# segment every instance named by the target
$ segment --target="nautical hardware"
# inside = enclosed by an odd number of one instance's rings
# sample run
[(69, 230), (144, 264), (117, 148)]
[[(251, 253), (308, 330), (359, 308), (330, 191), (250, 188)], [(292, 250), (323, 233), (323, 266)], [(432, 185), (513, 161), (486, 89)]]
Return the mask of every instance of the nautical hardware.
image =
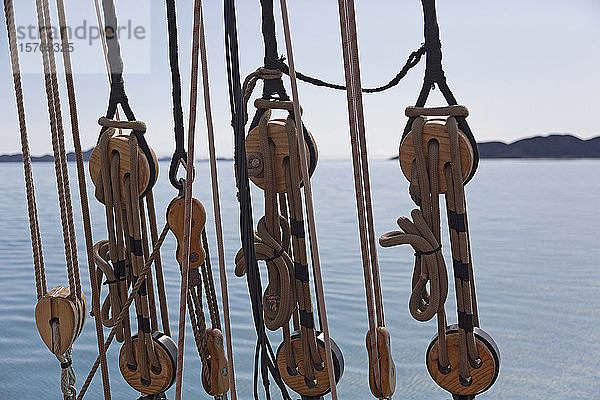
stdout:
[[(303, 354), (303, 342), (301, 332), (297, 331), (291, 333), (291, 339), (289, 343), (284, 342), (279, 345), (276, 356), (278, 368), (285, 383), (296, 392), (301, 395), (307, 397), (320, 397), (330, 392), (330, 387), (328, 373), (328, 366), (324, 363), (320, 368), (315, 368), (314, 379), (309, 382), (305, 379), (304, 370), (304, 364), (307, 360), (303, 358), (296, 359), (296, 364), (294, 368), (289, 368), (287, 363), (286, 354), (290, 351), (286, 346), (291, 346), (293, 354)], [(344, 360), (342, 352), (335, 342), (331, 340), (332, 357), (334, 367), (336, 384), (340, 380), (343, 374), (344, 366)], [(322, 332), (317, 332), (317, 344), (321, 359), (325, 360), (325, 346)]]
[[(192, 330), (202, 365), (201, 379), (206, 392), (217, 399), (223, 399), (231, 388), (232, 400), (237, 400), (235, 385), (224, 252), (212, 117), (209, 87), (207, 53), (206, 49), (202, 3), (198, 0), (194, 2), (189, 126), (187, 152), (185, 145), (177, 37), (177, 17), (175, 0), (166, 0), (169, 47), (169, 58), (171, 74), (175, 145), (169, 171), (169, 180), (179, 194), (169, 205), (167, 212), (168, 225), (177, 238), (177, 257), (182, 273), (180, 299), (178, 340), (180, 349), (177, 359), (177, 368), (175, 398), (182, 399), (182, 387), (183, 351), (186, 327), (185, 321), (186, 307), (190, 318)], [(224, 342), (210, 259), (208, 241), (205, 229), (206, 212), (201, 202), (192, 197), (194, 174), (194, 153), (199, 67), (199, 58), (201, 59), (205, 112), (208, 135), (214, 213), (218, 252), (221, 289), (224, 312), (224, 326), (227, 343)], [(204, 285), (207, 306), (210, 316), (211, 327), (207, 329), (203, 309), (202, 290)], [(186, 179), (178, 179), (177, 174), (180, 165), (185, 165)], [(225, 355), (226, 344), (229, 360)]]
[[(409, 177), (411, 197), (419, 207), (411, 212), (412, 220), (404, 217), (397, 219), (401, 230), (386, 233), (380, 239), (380, 244), (385, 247), (409, 244), (415, 249), (415, 265), (412, 282), (413, 291), (409, 303), (409, 308), (413, 317), (420, 321), (426, 321), (437, 315), (438, 331), (427, 350), (426, 360), (429, 373), (437, 384), (455, 396), (475, 396), (490, 388), (499, 374), (500, 358), (498, 349), (492, 338), (479, 327), (466, 209), (464, 186), (471, 171), (463, 165), (472, 166), (474, 152), (458, 127), (457, 117), (466, 117), (469, 113), (463, 105), (434, 108), (407, 107), (406, 115), (414, 119), (411, 131), (402, 142), (400, 159), (402, 164), (411, 165), (411, 169), (403, 172)], [(452, 254), (458, 314), (458, 325), (446, 326), (445, 303), (448, 289), (446, 266), (441, 252), (439, 196), (442, 192), (443, 181)], [(426, 116), (447, 117), (444, 125), (428, 121)], [(429, 282), (430, 292), (425, 289)]]
[[(81, 332), (86, 318), (86, 299), (82, 292), (81, 298), (72, 299), (69, 287), (57, 286), (42, 297), (38, 302), (35, 309), (36, 324), (41, 338), (51, 352), (63, 354), (70, 348)], [(60, 342), (57, 347), (53, 340), (53, 329), (52, 324), (53, 320), (57, 322), (60, 335)]]
[(207, 328), (206, 332), (208, 352), (208, 362), (203, 364), (202, 373), (202, 381), (204, 389), (209, 395), (216, 396), (223, 396), (229, 389), (229, 378), (228, 363), (225, 354), (223, 334), (217, 329)]
[[(148, 394), (157, 394), (162, 393), (172, 386), (175, 380), (177, 349), (175, 342), (170, 337), (158, 332), (153, 332), (151, 336), (154, 344), (153, 348), (158, 359), (158, 367), (151, 367), (148, 377), (144, 377), (139, 368), (132, 368), (128, 361), (128, 355), (124, 346), (121, 349), (119, 356), (119, 367), (122, 375), (125, 380), (131, 387), (140, 392)], [(138, 360), (138, 351), (146, 351), (146, 347), (136, 334), (131, 337), (134, 358)]]
[[(140, 198), (140, 192), (147, 190), (149, 171), (138, 167), (148, 165), (139, 161), (145, 157), (145, 153), (141, 151), (135, 134), (111, 137), (115, 132), (115, 127), (134, 128), (140, 124), (122, 123), (101, 118), (100, 123), (111, 126), (103, 131), (98, 145), (91, 154), (96, 154), (94, 163), (90, 162), (90, 174), (96, 175), (97, 197), (101, 198), (106, 209), (108, 241), (99, 241), (94, 248), (94, 257), (99, 270), (97, 277), (101, 277), (100, 271), (108, 277), (110, 306), (113, 318), (107, 321), (107, 309), (103, 306), (103, 323), (117, 327), (117, 340), (122, 340), (123, 344), (119, 357), (119, 363), (122, 375), (133, 388), (146, 394), (158, 394), (167, 389), (174, 382), (176, 369), (172, 364), (176, 357), (176, 346), (168, 336), (158, 332), (158, 322), (155, 301), (155, 293), (152, 274), (142, 274), (142, 269), (150, 255), (144, 201), (147, 205), (152, 240), (156, 241), (157, 231), (151, 187), (145, 199)], [(135, 294), (135, 300), (138, 325), (138, 334), (132, 336), (128, 317), (118, 325), (114, 317), (120, 314), (127, 292), (128, 284), (136, 283), (139, 279), (143, 282)], [(160, 304), (163, 330), (166, 326), (166, 299), (160, 259), (155, 257), (156, 276)]]
[[(286, 2), (281, 0), (281, 11), (289, 62), (293, 101), (289, 101), (280, 73), (276, 70), (278, 59), (273, 0), (261, 0), (262, 30), (265, 47), (264, 66), (249, 75), (242, 86), (240, 83), (234, 1), (225, 0), (225, 32), (231, 107), (235, 139), (236, 182), (239, 192), (242, 248), (236, 257), (236, 273), (246, 275), (257, 336), (254, 395), (258, 397), (257, 383), (259, 365), (266, 396), (270, 397), (269, 374), (273, 377), (284, 399), (290, 399), (282, 377), (281, 365), (276, 362), (265, 330), (281, 327), (283, 331), (285, 373), (297, 373), (297, 361), (302, 360), (303, 387), (291, 387), (299, 393), (316, 386), (315, 371), (327, 370), (327, 385), (319, 387), (318, 391), (331, 391), (333, 400), (337, 399), (335, 368), (324, 368), (334, 364), (325, 308), (310, 180), (310, 176), (316, 167), (317, 155), (313, 140), (301, 120), (301, 110), (298, 98)], [(325, 350), (323, 355), (318, 349), (310, 289), (301, 188), (303, 186), (309, 230), (310, 245), (320, 325), (323, 336)], [(258, 127), (258, 148), (250, 150), (246, 146), (253, 143), (252, 136), (245, 136), (246, 107), (258, 80), (264, 80), (263, 97), (255, 102), (257, 110), (250, 125), (250, 131)], [(248, 174), (260, 179), (252, 179), (265, 191), (265, 212), (254, 232)], [(281, 121), (269, 122), (272, 109), (287, 110), (289, 115), (284, 124), (287, 135), (287, 151)], [(263, 259), (267, 264), (269, 283), (263, 295), (257, 258)], [(294, 354), (291, 341), (290, 318), (295, 331), (300, 331), (302, 353)], [(275, 139), (277, 131), (282, 140)], [(287, 290), (288, 278), (291, 289)], [(287, 156), (278, 157), (278, 152)]]
[[(96, 197), (105, 207), (108, 238), (108, 243), (101, 241), (94, 248), (94, 258), (98, 267), (96, 277), (101, 278), (100, 271), (108, 277), (110, 307), (113, 317), (108, 319), (106, 301), (101, 319), (114, 327), (109, 338), (114, 334), (123, 343), (119, 356), (119, 366), (124, 379), (136, 390), (151, 395), (160, 394), (175, 382), (177, 349), (171, 340), (162, 267), (159, 250), (161, 240), (158, 236), (154, 200), (152, 190), (158, 174), (156, 156), (145, 140), (146, 127), (143, 122), (136, 120), (125, 92), (123, 77), (123, 64), (117, 35), (107, 35), (105, 53), (111, 86), (107, 112), (98, 122), (102, 126), (98, 143), (90, 158), (90, 173), (96, 188)], [(107, 31), (118, 26), (113, 0), (103, 0), (104, 22)], [(131, 285), (135, 305), (135, 312), (137, 316), (137, 334), (132, 336), (128, 307), (131, 302), (127, 288)], [(159, 332), (155, 293), (158, 297), (163, 334)], [(128, 121), (118, 121), (117, 109), (120, 105)], [(145, 269), (149, 260), (154, 262), (155, 274)], [(86, 385), (96, 371), (92, 368)], [(150, 255), (150, 240), (155, 247)], [(122, 134), (122, 130), (130, 130), (129, 135)], [(157, 285), (156, 292), (154, 286), (155, 278)], [(119, 135), (114, 136), (118, 128)]]
[[(38, 330), (44, 342), (61, 363), (61, 390), (65, 400), (73, 400), (76, 394), (75, 375), (71, 365), (72, 345), (81, 332), (86, 318), (86, 301), (81, 289), (78, 256), (65, 147), (63, 119), (55, 56), (54, 52), (41, 52), (44, 71), (44, 78), (52, 138), (55, 171), (69, 287), (59, 286), (48, 292), (47, 287), (41, 238), (32, 170), (21, 79), (13, 1), (5, 0), (4, 7), (14, 87), (20, 131), (27, 200), (37, 296), (38, 301), (35, 313)], [(91, 231), (89, 225), (89, 214), (78, 126), (77, 109), (70, 58), (70, 54), (63, 54), (63, 58), (74, 146), (77, 153), (77, 165), (80, 195), (88, 256), (91, 254)], [(36, 1), (37, 22), (40, 35), (40, 48), (54, 48), (49, 2)], [(57, 5), (62, 44), (66, 43), (66, 15), (63, 2), (57, 0)], [(89, 258), (90, 270), (93, 270), (91, 258)]]
[[(189, 269), (197, 269), (205, 260), (206, 254), (202, 245), (201, 237), (206, 221), (206, 212), (202, 203), (195, 198), (192, 198), (192, 219), (191, 224), (192, 226), (190, 240)], [(167, 219), (169, 227), (177, 239), (177, 260), (181, 266), (183, 262), (182, 242), (184, 235), (184, 222), (185, 202), (184, 198), (178, 197), (171, 201), (167, 209)]]

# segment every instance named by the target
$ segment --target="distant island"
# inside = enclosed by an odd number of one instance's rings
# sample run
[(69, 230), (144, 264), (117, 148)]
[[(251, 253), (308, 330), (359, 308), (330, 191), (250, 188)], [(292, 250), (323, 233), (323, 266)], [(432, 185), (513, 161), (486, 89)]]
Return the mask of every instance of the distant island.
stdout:
[[(0, 162), (22, 162), (22, 153), (7, 155), (0, 155)], [(42, 156), (32, 156), (31, 159), (32, 162), (53, 162), (55, 158), (51, 155), (47, 154)], [(90, 149), (83, 152), (83, 157), (84, 161), (89, 161), (90, 156), (93, 150), (94, 149)], [(67, 152), (67, 161), (72, 162), (76, 161), (75, 152)], [(233, 159), (229, 158), (217, 157), (217, 161), (233, 161)], [(165, 157), (157, 159), (160, 161), (170, 161), (172, 157)], [(208, 161), (208, 159), (199, 159), (198, 162)]]
[[(538, 136), (522, 139), (508, 144), (500, 141), (482, 142), (478, 144), (480, 158), (494, 159), (507, 158), (554, 158), (558, 159), (565, 158), (600, 158), (600, 136), (586, 140), (581, 139), (569, 134), (553, 134), (546, 136)], [(397, 155), (391, 159), (398, 159)]]
[[(512, 158), (554, 158), (558, 159), (563, 158), (600, 158), (600, 136), (586, 140), (581, 139), (569, 134), (552, 134), (547, 136), (538, 136), (522, 139), (508, 144), (503, 142), (498, 141), (484, 142), (478, 143), (480, 158), (489, 159)], [(11, 155), (0, 155), (0, 162), (22, 162), (22, 154), (13, 154)], [(32, 162), (53, 162), (53, 155), (44, 155), (42, 156), (32, 156)], [(88, 161), (93, 149), (89, 149), (83, 153), (84, 160)], [(70, 151), (67, 155), (67, 161), (75, 161), (75, 154)], [(233, 161), (233, 158), (226, 158), (218, 157), (217, 161)], [(163, 157), (158, 161), (170, 161), (171, 157)], [(199, 162), (208, 161), (207, 159), (200, 159)], [(399, 157), (395, 156), (390, 159), (396, 159)]]

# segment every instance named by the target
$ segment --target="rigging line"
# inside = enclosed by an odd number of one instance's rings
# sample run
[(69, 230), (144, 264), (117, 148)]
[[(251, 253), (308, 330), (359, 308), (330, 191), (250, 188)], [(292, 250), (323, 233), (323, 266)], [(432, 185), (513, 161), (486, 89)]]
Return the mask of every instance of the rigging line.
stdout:
[(218, 181), (218, 174), (216, 162), (216, 154), (212, 113), (207, 55), (204, 21), (201, 3), (200, 14), (200, 46), (205, 112), (208, 140), (211, 175), (211, 184), (213, 199), (213, 211), (215, 219), (215, 227), (218, 252), (221, 292), (225, 333), (226, 337), (227, 353), (230, 388), (230, 392), (233, 400), (237, 400), (234, 366), (229, 306), (228, 289), (227, 282), (223, 235), (220, 200)]
[(361, 157), (362, 177), (367, 224), (371, 263), (377, 320), (379, 326), (385, 326), (383, 304), (378, 261), (375, 235), (369, 170), (368, 165), (366, 134), (362, 93), (360, 89), (362, 85), (361, 80), (360, 65), (358, 47), (358, 40), (355, 11), (354, 0), (344, 0), (347, 4), (350, 51), (351, 49), (350, 59), (353, 64), (352, 68), (354, 85), (353, 92), (357, 122), (359, 145), (359, 153)]
[[(94, 313), (99, 354), (101, 358), (101, 368), (103, 383), (104, 398), (107, 400), (111, 399), (109, 377), (106, 356), (104, 346), (104, 336), (101, 319), (100, 310), (100, 298), (97, 290), (97, 286), (93, 253), (93, 241), (85, 172), (83, 161), (77, 108), (70, 52), (63, 50), (63, 58), (70, 109), (72, 134), (77, 166), (78, 180), (85, 238), (92, 294), (92, 308)], [(56, 0), (63, 49), (68, 47), (68, 38), (66, 34), (66, 12), (63, 0)]]
[[(410, 54), (405, 64), (395, 77), (393, 78), (387, 83), (381, 86), (370, 88), (361, 88), (361, 92), (370, 94), (383, 92), (398, 85), (402, 79), (406, 76), (409, 71), (419, 63), (422, 57), (426, 52), (426, 48), (423, 43), (419, 48)], [(296, 71), (297, 79), (313, 85), (338, 90), (347, 90), (348, 86), (328, 82)], [(282, 58), (278, 60), (278, 64), (276, 69), (289, 76), (289, 66), (285, 64), (284, 59)]]
[(169, 62), (170, 66), (172, 90), (174, 131), (175, 141), (175, 148), (169, 169), (169, 179), (172, 186), (181, 192), (183, 187), (177, 178), (177, 172), (182, 160), (185, 162), (187, 157), (185, 146), (184, 128), (180, 71), (179, 66), (178, 41), (177, 13), (175, 0), (166, 0), (166, 7), (168, 31)]
[(322, 326), (324, 337), (326, 357), (328, 367), (328, 373), (332, 399), (337, 400), (337, 392), (334, 368), (325, 302), (322, 276), (319, 257), (314, 210), (312, 199), (312, 191), (303, 131), (296, 76), (294, 65), (294, 59), (286, 0), (280, 0), (281, 12), (283, 23), (286, 46), (290, 69), (290, 75), (296, 127), (296, 132), (298, 139), (302, 173), (304, 180), (303, 186), (305, 198), (306, 211), (308, 222), (311, 254), (315, 276), (315, 286), (317, 294), (318, 305), (322, 319)]
[(176, 381), (176, 391), (175, 400), (181, 400), (182, 396), (182, 386), (185, 333), (186, 307), (188, 288), (188, 283), (190, 256), (190, 237), (192, 218), (192, 197), (194, 174), (194, 155), (195, 137), (196, 117), (198, 90), (198, 76), (199, 68), (198, 64), (200, 17), (202, 4), (200, 0), (195, 0), (194, 5), (194, 18), (192, 48), (192, 58), (190, 92), (190, 104), (188, 130), (188, 153), (186, 169), (184, 233), (183, 242), (183, 254), (182, 277), (180, 299), (177, 364)]
[[(95, 8), (97, 20), (98, 27), (100, 34), (101, 41), (105, 63), (108, 78), (109, 88), (112, 83), (112, 78), (110, 64), (108, 56), (108, 49), (106, 39), (106, 33), (102, 19), (102, 12), (98, 0), (93, 0)], [(120, 120), (119, 109), (116, 110), (115, 118), (118, 122)], [(120, 135), (122, 132), (121, 128), (119, 128)]]
[[(352, 41), (358, 39), (351, 36), (348, 4), (343, 0), (339, 0), (340, 26), (342, 41), (345, 74), (348, 88), (347, 94), (348, 110), (353, 161), (355, 187), (359, 228), (365, 285), (369, 329), (372, 333), (370, 343), (371, 357), (376, 357), (378, 347), (377, 342), (375, 314), (373, 279), (369, 265), (373, 260), (369, 259), (368, 249), (369, 245), (366, 235), (365, 204), (362, 182), (360, 153), (359, 144), (357, 140), (360, 122), (356, 99), (360, 93), (355, 86), (360, 87), (360, 81), (356, 82), (356, 65), (352, 63), (353, 54)], [(373, 362), (375, 380), (380, 383), (380, 367), (379, 362)], [(379, 320), (379, 313), (376, 318)]]
[[(235, 165), (236, 185), (238, 189), (238, 200), (240, 204), (240, 231), (243, 251), (247, 272), (246, 277), (257, 338), (257, 344), (255, 356), (254, 391), (254, 398), (258, 400), (258, 393), (257, 386), (259, 358), (262, 354), (263, 365), (270, 370), (279, 389), (286, 400), (291, 399), (281, 378), (271, 359), (275, 359), (269, 341), (265, 331), (262, 304), (262, 289), (254, 245), (254, 232), (250, 193), (245, 146), (245, 110), (239, 68), (239, 55), (236, 20), (235, 0), (224, 0), (225, 41), (229, 96), (235, 142)], [(263, 373), (263, 384), (268, 384)], [(269, 389), (265, 385), (265, 390), (268, 396)]]
[(31, 161), (25, 112), (23, 97), (22, 80), (17, 43), (13, 0), (4, 0), (4, 6), (10, 54), (14, 88), (18, 117), (21, 139), (22, 152), (29, 220), (37, 295), (38, 300), (42, 298), (47, 292), (47, 288), (41, 238), (36, 202), (35, 189)]
[[(70, 289), (70, 297), (74, 302), (77, 297), (77, 284), (75, 280), (74, 268), (77, 264), (77, 255), (76, 244), (74, 240), (74, 233), (71, 229), (72, 221), (72, 212), (69, 186), (64, 145), (64, 131), (61, 110), (54, 52), (42, 51), (42, 58), (44, 69), (45, 84), (50, 122), (58, 196), (65, 254)], [(53, 48), (53, 42), (49, 12), (48, 1), (36, 0), (37, 18), (41, 41), (41, 46)]]

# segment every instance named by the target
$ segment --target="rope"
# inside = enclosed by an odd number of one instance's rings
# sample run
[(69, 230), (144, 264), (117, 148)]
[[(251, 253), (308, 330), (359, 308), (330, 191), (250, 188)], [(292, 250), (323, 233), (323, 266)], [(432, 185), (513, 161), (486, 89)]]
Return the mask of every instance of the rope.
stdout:
[(42, 247), (35, 193), (35, 187), (33, 177), (24, 105), (20, 66), (17, 44), (17, 40), (14, 16), (14, 8), (12, 0), (4, 0), (4, 7), (8, 37), (9, 47), (13, 76), (13, 80), (20, 132), (27, 202), (35, 277), (37, 297), (39, 301), (47, 292), (47, 288)]
[[(95, 290), (98, 283), (94, 282), (93, 242), (85, 172), (83, 160), (76, 100), (71, 62), (71, 57), (70, 52), (63, 51), (63, 59), (70, 110), (72, 132), (77, 169), (78, 181), (86, 247), (92, 294), (92, 309), (95, 317), (96, 331), (98, 350), (101, 356), (103, 387), (105, 400), (110, 399), (110, 387), (108, 371), (105, 352), (103, 346), (104, 336), (99, 316), (100, 304), (99, 292)], [(63, 49), (68, 47), (68, 37), (66, 34), (66, 14), (63, 0), (56, 0)]]
[[(211, 187), (213, 198), (213, 212), (215, 219), (215, 228), (218, 254), (222, 303), (223, 309), (229, 377), (229, 386), (232, 400), (237, 400), (237, 395), (235, 377), (234, 359), (232, 339), (230, 317), (228, 292), (224, 246), (223, 231), (222, 227), (216, 159), (214, 132), (210, 92), (208, 62), (203, 13), (200, 9), (200, 51), (204, 100), (209, 152), (211, 175)], [(211, 294), (209, 304), (213, 301), (212, 325), (221, 331), (221, 326), (215, 292), (206, 237), (207, 232), (203, 231), (203, 239), (206, 244), (205, 249), (207, 253), (206, 266), (206, 275), (210, 277), (208, 281), (211, 287)]]
[(197, 99), (199, 40), (199, 34), (202, 4), (201, 0), (195, 0), (194, 5), (194, 23), (193, 28), (190, 102), (188, 140), (188, 156), (186, 168), (185, 195), (185, 211), (183, 245), (182, 254), (183, 258), (179, 318), (178, 345), (175, 400), (181, 400), (182, 396), (182, 387), (185, 329), (185, 320), (188, 285), (190, 246), (190, 236), (192, 217), (192, 196), (194, 173), (194, 156), (195, 134)]
[[(423, 116), (417, 116), (412, 127), (415, 158), (410, 188), (412, 198), (420, 208), (412, 211), (412, 221), (404, 217), (397, 219), (401, 231), (388, 232), (380, 238), (380, 244), (385, 247), (406, 244), (410, 244), (415, 250), (415, 265), (412, 282), (413, 290), (408, 304), (412, 316), (419, 321), (427, 321), (437, 314), (438, 334), (438, 357), (441, 370), (450, 368), (446, 343), (446, 325), (445, 304), (448, 288), (447, 283), (448, 279), (446, 267), (441, 253), (439, 193), (439, 142), (431, 140), (428, 144), (428, 159), (425, 158), (423, 147), (423, 129), (426, 121)], [(476, 301), (474, 295), (473, 275), (466, 212), (466, 205), (460, 155), (458, 123), (455, 116), (450, 116), (445, 123), (450, 140), (450, 163), (446, 164), (442, 173), (446, 183), (446, 205), (452, 253), (459, 325), (459, 366), (461, 384), (468, 385), (472, 379), (468, 365), (476, 366), (481, 364), (474, 337), (473, 328), (478, 325)], [(430, 294), (425, 288), (429, 282)]]
[[(383, 85), (371, 88), (361, 88), (361, 92), (370, 94), (382, 92), (397, 86), (400, 82), (407, 74), (409, 70), (418, 65), (422, 57), (426, 52), (425, 46), (421, 44), (421, 47), (410, 54), (405, 64), (395, 77), (393, 78), (387, 83)], [(324, 87), (337, 90), (347, 90), (348, 86), (331, 83), (296, 71), (296, 75), (298, 80), (311, 84), (315, 86)], [(277, 69), (284, 74), (289, 75), (289, 66), (285, 64), (284, 59), (280, 57)]]
[[(114, 324), (104, 344), (105, 348), (107, 351), (118, 330), (121, 323), (128, 319), (129, 315), (129, 308), (133, 302), (138, 292), (144, 281), (143, 279), (138, 279), (133, 285), (132, 290), (127, 299), (122, 305), (121, 311), (117, 317), (113, 318)], [(142, 268), (139, 270), (139, 274), (143, 276), (149, 272), (154, 261), (160, 255), (160, 249), (169, 232), (169, 226), (166, 224), (156, 242), (152, 252)], [(82, 400), (100, 364), (100, 354), (96, 359), (83, 385), (77, 398), (77, 400)]]
[(60, 334), (59, 321), (55, 319), (51, 321), (52, 331), (53, 352), (61, 364), (61, 390), (63, 394), (64, 400), (74, 400), (76, 395), (76, 389), (75, 384), (76, 378), (72, 366), (72, 347), (69, 347), (67, 351), (62, 355), (58, 350), (60, 347)]
[(240, 204), (240, 231), (243, 255), (246, 267), (246, 278), (250, 296), (254, 324), (257, 335), (257, 342), (255, 356), (253, 393), (255, 400), (259, 399), (258, 388), (259, 360), (261, 366), (260, 371), (267, 399), (270, 399), (269, 383), (267, 374), (270, 372), (282, 394), (283, 398), (287, 400), (291, 399), (274, 363), (275, 358), (264, 326), (262, 300), (261, 302), (262, 289), (254, 245), (253, 222), (250, 189), (245, 148), (245, 111), (241, 81), (240, 77), (238, 41), (235, 4), (235, 0), (224, 0), (224, 15), (226, 56), (230, 105), (235, 141), (235, 157), (236, 185), (238, 189), (238, 200)]
[[(425, 50), (427, 54), (426, 59), (426, 63), (425, 74), (422, 87), (415, 105), (419, 107), (425, 106), (429, 94), (436, 84), (449, 105), (457, 105), (458, 103), (448, 85), (442, 66), (442, 52), (435, 0), (421, 0), (424, 17)], [(466, 179), (465, 184), (469, 182), (476, 172), (479, 160), (479, 155), (476, 140), (464, 116), (456, 117), (460, 129), (468, 138), (474, 153), (473, 163), (473, 167), (470, 174)], [(409, 117), (403, 133), (402, 138), (407, 136), (416, 117)]]
[(329, 332), (327, 318), (322, 278), (318, 248), (316, 231), (316, 227), (312, 197), (312, 192), (304, 137), (302, 128), (301, 113), (299, 102), (292, 44), (289, 23), (286, 0), (280, 0), (285, 39), (290, 71), (290, 77), (296, 127), (296, 133), (298, 138), (299, 152), (301, 163), (302, 176), (304, 177), (304, 191), (306, 207), (306, 212), (308, 221), (311, 253), (314, 272), (318, 306), (322, 320), (322, 329), (324, 337), (326, 357), (332, 399), (337, 400), (337, 392)]
[[(81, 299), (81, 287), (78, 274), (78, 267), (76, 241), (74, 230), (73, 216), (67, 167), (66, 162), (66, 153), (64, 145), (64, 133), (54, 52), (43, 51), (42, 58), (45, 75), (45, 84), (50, 120), (56, 179), (65, 254), (69, 284), (71, 291), (71, 300)], [(36, 5), (38, 24), (41, 40), (41, 45), (45, 48), (53, 48), (53, 43), (48, 0), (36, 0)]]
[(375, 382), (380, 383), (381, 378), (376, 328), (385, 326), (383, 304), (376, 248), (368, 163), (363, 104), (362, 97), (360, 67), (358, 51), (356, 22), (353, 0), (348, 1), (343, 0), (339, 2), (340, 22), (344, 60), (344, 67), (348, 89), (347, 95), (350, 131), (352, 150), (355, 188), (357, 211), (363, 268), (370, 337), (370, 354)]
[(168, 32), (169, 62), (171, 73), (173, 108), (174, 132), (176, 147), (171, 162), (169, 170), (169, 179), (173, 187), (181, 192), (183, 187), (177, 178), (177, 172), (182, 160), (187, 161), (187, 154), (185, 150), (184, 137), (184, 126), (181, 87), (181, 79), (179, 67), (179, 61), (177, 23), (176, 0), (166, 0), (166, 8)]

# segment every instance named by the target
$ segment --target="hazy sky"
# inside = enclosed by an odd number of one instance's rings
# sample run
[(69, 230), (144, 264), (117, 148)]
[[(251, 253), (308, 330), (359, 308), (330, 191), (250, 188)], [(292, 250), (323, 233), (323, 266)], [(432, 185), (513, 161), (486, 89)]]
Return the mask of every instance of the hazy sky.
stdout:
[[(567, 132), (586, 138), (600, 134), (596, 118), (599, 109), (600, 71), (600, 0), (438, 0), (438, 9), (446, 75), (458, 101), (471, 109), (470, 123), (478, 141), (497, 140), (509, 141), (523, 137), (554, 132)], [(128, 95), (137, 118), (148, 123), (148, 142), (160, 156), (173, 153), (171, 104), (164, 1), (116, 0), (120, 23), (143, 27), (144, 39), (123, 41)], [(409, 55), (423, 41), (421, 5), (419, 0), (356, 0), (363, 84), (368, 87), (384, 84), (397, 73)], [(344, 82), (337, 4), (335, 0), (288, 0), (297, 70), (338, 83)], [(395, 154), (405, 120), (403, 109), (415, 101), (422, 82), (424, 63), (411, 71), (399, 86), (382, 94), (365, 95), (365, 106), (369, 152), (371, 157), (387, 157)], [(349, 157), (346, 93), (300, 84), (300, 95), (305, 121), (315, 138), (321, 157)], [(97, 39), (90, 44), (87, 40), (74, 40), (73, 62), (75, 70), (81, 132), (84, 149), (93, 146), (98, 136), (97, 118), (105, 113), (108, 89), (100, 43)], [(205, 14), (218, 155), (231, 156), (233, 147), (233, 135), (230, 125), (223, 38), (222, 1), (205, 0)], [(23, 51), (24, 85), (26, 110), (33, 154), (51, 153), (47, 111), (39, 53), (27, 54)], [(259, 0), (238, 0), (238, 26), (242, 74), (246, 75), (262, 64)], [(3, 128), (0, 153), (19, 153), (20, 147), (5, 28), (3, 23), (0, 34), (0, 90), (4, 99), (0, 112)], [(179, 0), (180, 54), (187, 128), (192, 12), (192, 0)], [(93, 1), (66, 0), (69, 25), (88, 29), (96, 23)], [(35, 22), (34, 0), (16, 1), (16, 23), (24, 29)], [(207, 154), (204, 115), (199, 113), (197, 154), (201, 157)], [(443, 105), (437, 89), (430, 97), (429, 105)], [(281, 25), (278, 21), (279, 52), (285, 54)], [(62, 110), (67, 111), (66, 95)], [(33, 42), (25, 37), (20, 43)]]

